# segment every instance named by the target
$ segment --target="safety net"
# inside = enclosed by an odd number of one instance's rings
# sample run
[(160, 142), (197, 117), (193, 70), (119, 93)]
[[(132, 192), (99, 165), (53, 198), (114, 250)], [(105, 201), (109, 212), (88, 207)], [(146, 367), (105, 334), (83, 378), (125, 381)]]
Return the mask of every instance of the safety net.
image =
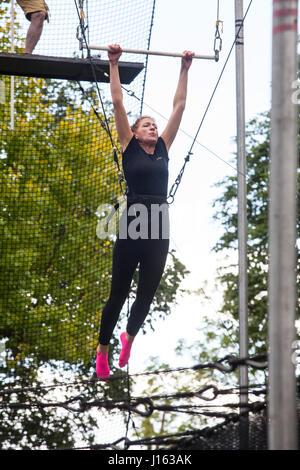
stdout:
[[(1, 335), (10, 365), (22, 359), (41, 361), (57, 360), (88, 364), (96, 345), (101, 309), (108, 295), (113, 242), (100, 236), (97, 231), (102, 205), (114, 203), (120, 195), (117, 164), (114, 159), (120, 157), (109, 97), (107, 84), (31, 77), (12, 77), (2, 75), (1, 82), (1, 251)], [(79, 49), (79, 39), (98, 44), (123, 43), (131, 47), (147, 49), (149, 43), (154, 5), (153, 0), (75, 2), (68, 0), (47, 2), (50, 9), (50, 22), (45, 24), (41, 38), (34, 52), (35, 56), (84, 57), (89, 67), (93, 67), (92, 59), (88, 60), (86, 50)], [(127, 108), (133, 118), (140, 113), (146, 69), (144, 56), (137, 59), (144, 67), (129, 87), (139, 99), (132, 98), (124, 91)], [(1, 52), (11, 52), (11, 3), (1, 4)], [(19, 6), (15, 4), (14, 42), (17, 55), (23, 51), (28, 22)], [(125, 57), (127, 62), (137, 61), (132, 57)], [(103, 59), (107, 59), (107, 54), (103, 52)]]
[[(93, 375), (94, 365), (102, 308), (109, 294), (114, 236), (103, 237), (99, 232), (99, 224), (103, 217), (103, 206), (115, 204), (122, 193), (119, 178), (120, 155), (110, 99), (109, 85), (96, 79), (100, 60), (107, 61), (107, 52), (88, 51), (81, 46), (88, 44), (107, 45), (115, 43), (138, 49), (148, 49), (150, 41), (155, 4), (154, 0), (91, 0), (85, 1), (51, 0), (47, 3), (49, 8), (49, 23), (45, 21), (41, 37), (31, 57), (23, 53), (29, 23), (17, 2), (3, 1), (0, 6), (0, 60), (5, 72), (0, 70), (0, 186), (1, 190), (0, 243), (0, 319), (1, 389), (10, 386), (37, 386), (55, 378), (53, 367), (79, 374)], [(148, 57), (128, 54), (119, 61), (141, 66), (124, 89), (124, 102), (131, 121), (141, 114)], [(80, 67), (90, 70), (91, 81), (52, 79), (50, 57), (54, 66), (70, 72), (69, 59), (81, 60)], [(7, 415), (3, 410), (1, 422), (7, 424), (2, 429), (2, 446), (20, 445), (20, 439), (10, 433), (20, 432), (26, 441), (24, 429), (17, 431), (16, 422), (21, 420), (19, 413)], [(44, 78), (34, 77), (34, 70), (45, 74)], [(9, 74), (10, 63), (17, 75)], [(40, 410), (34, 419), (42, 421)], [(44, 432), (49, 428), (45, 419)]]

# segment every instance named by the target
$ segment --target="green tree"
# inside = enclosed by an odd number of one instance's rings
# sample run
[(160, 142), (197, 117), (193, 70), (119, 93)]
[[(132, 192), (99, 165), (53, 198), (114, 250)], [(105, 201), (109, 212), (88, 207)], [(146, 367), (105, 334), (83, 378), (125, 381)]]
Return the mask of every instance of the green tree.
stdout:
[[(269, 185), (270, 137), (270, 118), (268, 112), (250, 121), (247, 127), (247, 211), (248, 233), (247, 257), (248, 267), (248, 283), (249, 347), (250, 355), (267, 351), (267, 311), (268, 267), (268, 219)], [(222, 188), (222, 195), (215, 201), (214, 206), (216, 210), (215, 217), (225, 228), (222, 236), (214, 248), (215, 252), (236, 252), (238, 236), (237, 227), (237, 177), (227, 177), (217, 185)], [(230, 338), (230, 342), (238, 344), (238, 330), (236, 326), (238, 319), (238, 282), (236, 261), (225, 267), (220, 267), (219, 274), (219, 279), (224, 288), (224, 302), (221, 312), (230, 316), (234, 321), (228, 321), (225, 336)], [(297, 262), (297, 284), (299, 293), (299, 262)], [(300, 234), (299, 217), (297, 223), (297, 238)], [(296, 254), (299, 260), (299, 249)]]
[[(97, 120), (91, 112), (83, 112), (81, 107), (67, 107), (65, 116), (58, 121), (51, 111), (54, 101), (44, 99), (44, 85), (42, 80), (21, 79), (16, 95), (15, 129), (1, 127), (5, 132), (3, 137), (1, 183), (1, 203), (4, 211), (1, 222), (1, 234), (3, 255), (1, 259), (1, 310), (3, 314), (1, 329), (8, 338), (7, 346), (20, 356), (34, 355), (38, 361), (53, 359), (69, 362), (87, 362), (96, 343), (91, 334), (99, 324), (99, 309), (108, 292), (111, 263), (111, 242), (97, 238), (96, 231), (98, 220), (95, 214), (99, 203), (112, 198), (117, 188), (113, 165), (109, 163), (111, 147), (107, 133), (99, 127)], [(100, 183), (106, 188), (101, 194), (99, 190)], [(30, 98), (26, 102), (25, 90)], [(101, 276), (105, 281), (100, 283)]]
[[(247, 175), (247, 225), (248, 301), (249, 356), (267, 352), (268, 308), (267, 304), (268, 288), (268, 214), (269, 190), (270, 136), (270, 118), (269, 113), (263, 113), (248, 123), (246, 131)], [(228, 176), (216, 185), (220, 190), (220, 195), (214, 202), (215, 220), (224, 227), (223, 233), (213, 250), (221, 256), (223, 261), (218, 270), (217, 285), (221, 287), (223, 294), (223, 301), (217, 317), (204, 319), (205, 324), (204, 339), (188, 348), (192, 353), (194, 360), (199, 361), (215, 360), (228, 354), (238, 354), (239, 336), (238, 289), (238, 243), (237, 184), (237, 176)], [(299, 251), (298, 245), (297, 256), (297, 281), (298, 295), (300, 290)], [(251, 369), (255, 380), (264, 380), (264, 374)], [(298, 209), (297, 226), (297, 235), (298, 241), (300, 236), (299, 213)], [(212, 371), (213, 376), (219, 375), (218, 380), (224, 381), (231, 378), (226, 376), (222, 379), (219, 373)], [(297, 318), (299, 318), (299, 304), (298, 306)]]

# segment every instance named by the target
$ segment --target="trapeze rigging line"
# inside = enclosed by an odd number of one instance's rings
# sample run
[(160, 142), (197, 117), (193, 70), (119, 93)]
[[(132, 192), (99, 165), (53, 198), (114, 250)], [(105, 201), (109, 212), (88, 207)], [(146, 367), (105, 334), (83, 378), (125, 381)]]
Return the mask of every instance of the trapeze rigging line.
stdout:
[[(171, 57), (183, 57), (182, 53), (171, 52), (159, 51), (150, 50), (136, 49), (122, 48), (122, 52), (127, 53), (138, 54), (151, 55)], [(82, 44), (82, 48), (92, 50), (97, 50), (110, 51), (110, 47), (106, 46), (86, 45)], [(195, 54), (192, 59), (200, 59), (213, 60), (218, 61), (219, 58), (217, 54), (213, 56), (207, 55), (203, 55)]]

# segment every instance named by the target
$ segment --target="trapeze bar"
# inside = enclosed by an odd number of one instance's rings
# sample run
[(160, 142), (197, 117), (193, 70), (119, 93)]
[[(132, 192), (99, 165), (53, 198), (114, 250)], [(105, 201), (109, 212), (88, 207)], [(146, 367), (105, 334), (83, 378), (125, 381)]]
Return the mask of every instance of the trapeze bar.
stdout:
[[(168, 52), (158, 51), (145, 50), (135, 49), (122, 48), (122, 52), (127, 53), (139, 54), (152, 55), (162, 56), (173, 57), (183, 57), (183, 54), (181, 53)], [(98, 46), (90, 45), (88, 46), (85, 45), (81, 46), (85, 49), (94, 50), (99, 50), (110, 51), (109, 47), (105, 46)], [(193, 59), (197, 59), (218, 60), (217, 56), (211, 56), (194, 54)]]
[[(42, 78), (63, 79), (68, 80), (87, 81), (94, 82), (95, 78), (99, 82), (109, 82), (109, 62), (106, 60), (102, 60), (92, 57), (89, 59), (41, 56), (37, 55), (22, 54), (0, 53), (0, 75), (22, 76)], [(130, 84), (138, 74), (143, 70), (144, 66), (142, 63), (130, 62), (120, 62), (119, 67), (121, 84)], [(91, 65), (90, 60), (92, 61), (93, 67)]]

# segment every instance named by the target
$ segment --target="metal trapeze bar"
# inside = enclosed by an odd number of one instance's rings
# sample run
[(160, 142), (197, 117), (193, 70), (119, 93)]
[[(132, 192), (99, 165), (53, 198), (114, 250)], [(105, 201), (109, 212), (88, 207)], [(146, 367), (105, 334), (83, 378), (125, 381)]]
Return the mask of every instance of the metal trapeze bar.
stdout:
[[(134, 49), (122, 48), (122, 52), (127, 53), (139, 54), (152, 55), (162, 56), (173, 57), (183, 57), (182, 53), (169, 52), (159, 51), (155, 51), (138, 49)], [(102, 46), (88, 45), (90, 46), (83, 45), (82, 47), (85, 49), (93, 50), (97, 50), (110, 51), (109, 47), (107, 46)], [(195, 59), (218, 60), (216, 56), (200, 55), (196, 54), (192, 57)]]

